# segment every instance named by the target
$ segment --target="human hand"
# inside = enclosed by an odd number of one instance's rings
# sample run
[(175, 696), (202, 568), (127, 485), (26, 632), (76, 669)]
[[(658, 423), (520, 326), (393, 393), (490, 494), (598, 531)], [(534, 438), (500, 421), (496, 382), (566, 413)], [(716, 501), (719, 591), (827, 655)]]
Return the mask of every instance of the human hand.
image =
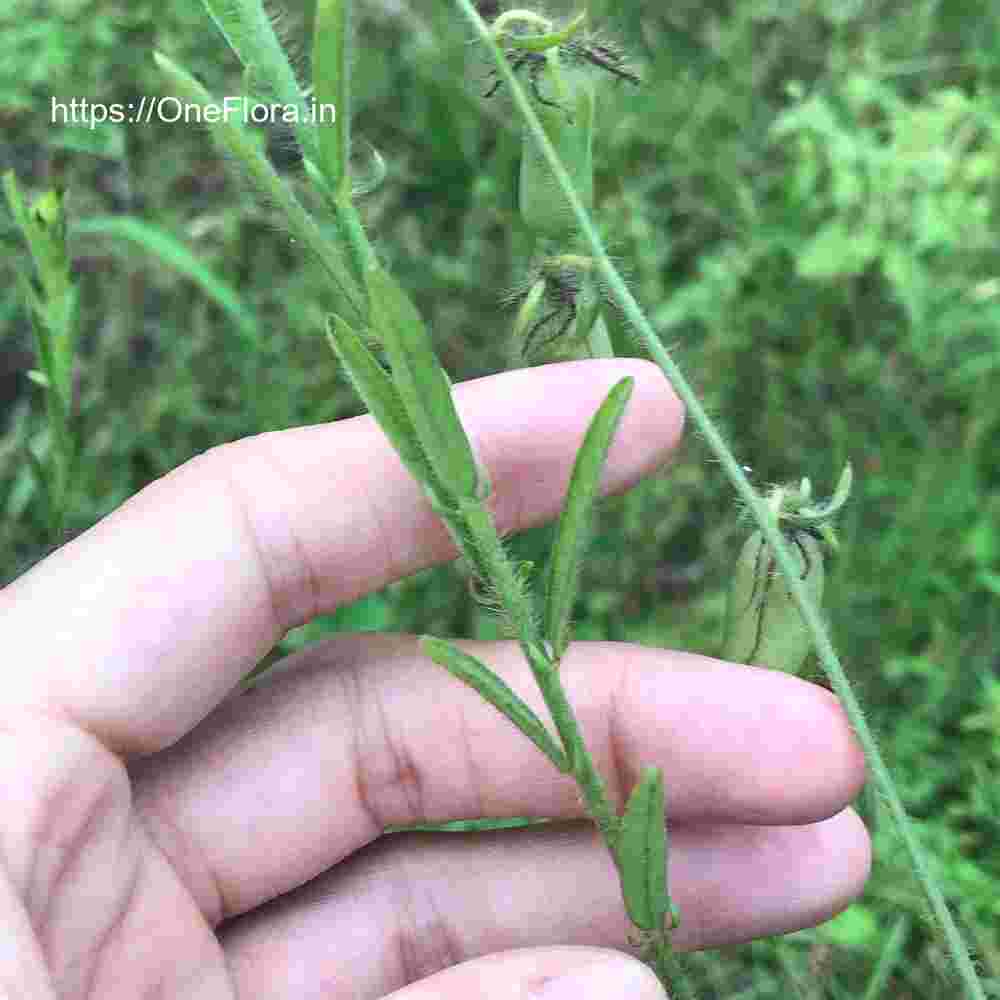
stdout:
[[(8, 649), (0, 698), (0, 994), (42, 1000), (289, 998), (436, 1000), (663, 996), (650, 971), (623, 953), (628, 928), (613, 863), (582, 811), (575, 786), (493, 708), (422, 655), (413, 636), (341, 635), (290, 657), (255, 689), (240, 695), (237, 683), (288, 629), (454, 554), (446, 533), (370, 418), (258, 436), (207, 452), (155, 483), (0, 592), (0, 622)], [(621, 644), (576, 643), (561, 672), (596, 762), (619, 808), (644, 763), (663, 766), (667, 784), (671, 888), (684, 920), (673, 941), (681, 949), (716, 947), (815, 925), (838, 912), (860, 891), (870, 866), (867, 834), (848, 804), (861, 788), (865, 766), (840, 707), (824, 689), (787, 676), (692, 655)], [(458, 387), (459, 408), (492, 477), (500, 530), (516, 531), (551, 518), (559, 509), (578, 441), (612, 383), (630, 373), (637, 383), (609, 457), (605, 485), (618, 492), (661, 463), (680, 437), (682, 411), (659, 372), (645, 362), (614, 360), (520, 370)], [(381, 835), (385, 825), (514, 814), (560, 817), (567, 823), (499, 833)], [(475, 645), (475, 649), (539, 713), (543, 704), (514, 643)]]

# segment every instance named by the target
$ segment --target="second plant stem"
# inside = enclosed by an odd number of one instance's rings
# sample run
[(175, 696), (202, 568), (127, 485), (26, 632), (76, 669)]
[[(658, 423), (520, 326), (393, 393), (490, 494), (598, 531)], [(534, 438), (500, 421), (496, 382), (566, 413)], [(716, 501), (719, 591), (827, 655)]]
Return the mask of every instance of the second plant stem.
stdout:
[(961, 934), (949, 910), (943, 894), (932, 873), (909, 818), (823, 622), (796, 573), (794, 559), (765, 501), (759, 497), (697, 396), (667, 352), (610, 258), (581, 199), (529, 100), (471, 0), (455, 0), (457, 4), (492, 53), (497, 69), (512, 94), (513, 101), (539, 146), (542, 154), (565, 197), (611, 294), (642, 343), (671, 384), (767, 539), (795, 602), (815, 642), (816, 654), (847, 714), (865, 754), (879, 791), (884, 795), (922, 890), (942, 931), (951, 956), (970, 1000), (986, 1000), (986, 996)]

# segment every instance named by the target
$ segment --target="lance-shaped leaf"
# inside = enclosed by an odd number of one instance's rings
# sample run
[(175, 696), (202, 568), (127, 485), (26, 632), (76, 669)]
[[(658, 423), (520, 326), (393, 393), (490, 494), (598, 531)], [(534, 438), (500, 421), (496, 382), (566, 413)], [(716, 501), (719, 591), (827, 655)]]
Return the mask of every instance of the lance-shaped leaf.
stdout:
[(665, 816), (665, 798), (662, 770), (647, 766), (631, 794), (622, 821), (617, 850), (623, 895), (629, 917), (636, 926), (643, 930), (652, 931), (661, 929), (670, 905), (667, 886), (667, 838)]
[(359, 395), (412, 475), (421, 483), (435, 489), (437, 481), (424, 453), (415, 430), (392, 380), (367, 348), (358, 333), (340, 316), (335, 315), (331, 317), (334, 331), (328, 331), (327, 337), (331, 347), (344, 368)]
[(26, 442), (23, 447), (23, 454), (35, 485), (43, 499), (46, 508), (52, 512), (54, 506), (47, 473), (43, 464)]
[(398, 284), (380, 267), (368, 274), (371, 322), (389, 358), (397, 391), (432, 467), (446, 490), (459, 499), (481, 497), (484, 478), (480, 473), (472, 449), (455, 407), (450, 384), (434, 353), (430, 337), (418, 312)]
[(592, 513), (609, 447), (634, 385), (634, 378), (621, 379), (612, 389), (592, 420), (575, 462), (548, 567), (545, 614), (545, 633), (552, 645), (556, 659), (561, 657), (569, 643), (571, 615), (578, 591), (581, 558), (587, 539)]
[(320, 163), (329, 184), (336, 195), (344, 184), (350, 194), (349, 160), (350, 152), (350, 58), (351, 0), (318, 0), (316, 7), (313, 53), (313, 97), (319, 107), (332, 104), (334, 111), (334, 123), (316, 124)]
[(433, 661), (442, 666), (459, 679), (477, 690), (483, 697), (516, 725), (555, 765), (561, 772), (569, 773), (569, 764), (566, 757), (542, 722), (526, 703), (518, 697), (504, 681), (478, 659), (444, 640), (425, 636), (421, 642), (423, 650)]
[(251, 74), (266, 90), (268, 96), (287, 106), (299, 108), (297, 136), (307, 156), (315, 157), (317, 148), (315, 132), (309, 122), (308, 107), (288, 58), (279, 41), (261, 0), (203, 0), (203, 4), (231, 47)]

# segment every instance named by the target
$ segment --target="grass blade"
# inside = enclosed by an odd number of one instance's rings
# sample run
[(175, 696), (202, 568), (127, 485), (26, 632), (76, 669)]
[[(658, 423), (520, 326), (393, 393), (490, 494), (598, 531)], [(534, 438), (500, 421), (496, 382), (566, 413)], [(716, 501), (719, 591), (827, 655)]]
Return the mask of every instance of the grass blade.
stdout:
[(548, 568), (545, 609), (545, 635), (552, 644), (556, 661), (560, 659), (569, 643), (571, 616), (578, 591), (581, 558), (586, 545), (593, 509), (609, 447), (633, 389), (634, 378), (621, 379), (612, 389), (592, 420), (575, 461)]
[(242, 302), (237, 292), (202, 263), (188, 247), (169, 233), (138, 218), (129, 216), (97, 216), (81, 220), (73, 225), (72, 234), (77, 237), (106, 236), (125, 240), (149, 253), (173, 271), (190, 279), (213, 301), (233, 319), (247, 343), (256, 350), (259, 343), (258, 327), (254, 315)]
[(518, 727), (555, 765), (562, 773), (568, 773), (570, 768), (566, 755), (558, 746), (541, 720), (510, 688), (506, 683), (483, 663), (445, 640), (425, 636), (421, 642), (424, 653), (460, 680), (477, 690), (484, 698)]

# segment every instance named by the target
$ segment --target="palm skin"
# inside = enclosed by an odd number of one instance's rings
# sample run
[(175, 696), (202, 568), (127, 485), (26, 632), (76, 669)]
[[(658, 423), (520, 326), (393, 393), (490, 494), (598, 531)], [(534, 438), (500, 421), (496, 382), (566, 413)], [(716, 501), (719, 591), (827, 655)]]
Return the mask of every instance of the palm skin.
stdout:
[[(576, 975), (578, 995), (663, 996), (647, 969), (625, 954), (628, 926), (613, 865), (582, 813), (575, 787), (499, 714), (421, 655), (413, 636), (343, 635), (294, 655), (248, 694), (237, 683), (287, 629), (454, 554), (449, 539), (369, 417), (252, 438), (208, 452), (161, 479), (0, 593), (0, 619), (10, 652), (0, 708), (0, 940), (0, 987), (33, 1000), (117, 998), (422, 998), (539, 996), (563, 974)], [(789, 677), (692, 655), (619, 644), (577, 643), (562, 668), (565, 685), (610, 793), (619, 806), (645, 763), (665, 768), (671, 836), (670, 883), (685, 920), (674, 938), (679, 948), (714, 947), (813, 925), (840, 911), (862, 888), (869, 866), (868, 836), (848, 805), (864, 781), (864, 763), (837, 702), (820, 688)], [(680, 437), (682, 411), (657, 371), (642, 361), (601, 361), (545, 366), (459, 386), (459, 407), (495, 484), (494, 506), (503, 531), (517, 531), (555, 515), (585, 426), (612, 383), (632, 374), (637, 385), (609, 458), (607, 489), (619, 492), (662, 463)], [(458, 837), (445, 834), (381, 835), (385, 826), (481, 816), (541, 815), (565, 820), (550, 826)], [(540, 714), (545, 710), (516, 647), (468, 643)]]

